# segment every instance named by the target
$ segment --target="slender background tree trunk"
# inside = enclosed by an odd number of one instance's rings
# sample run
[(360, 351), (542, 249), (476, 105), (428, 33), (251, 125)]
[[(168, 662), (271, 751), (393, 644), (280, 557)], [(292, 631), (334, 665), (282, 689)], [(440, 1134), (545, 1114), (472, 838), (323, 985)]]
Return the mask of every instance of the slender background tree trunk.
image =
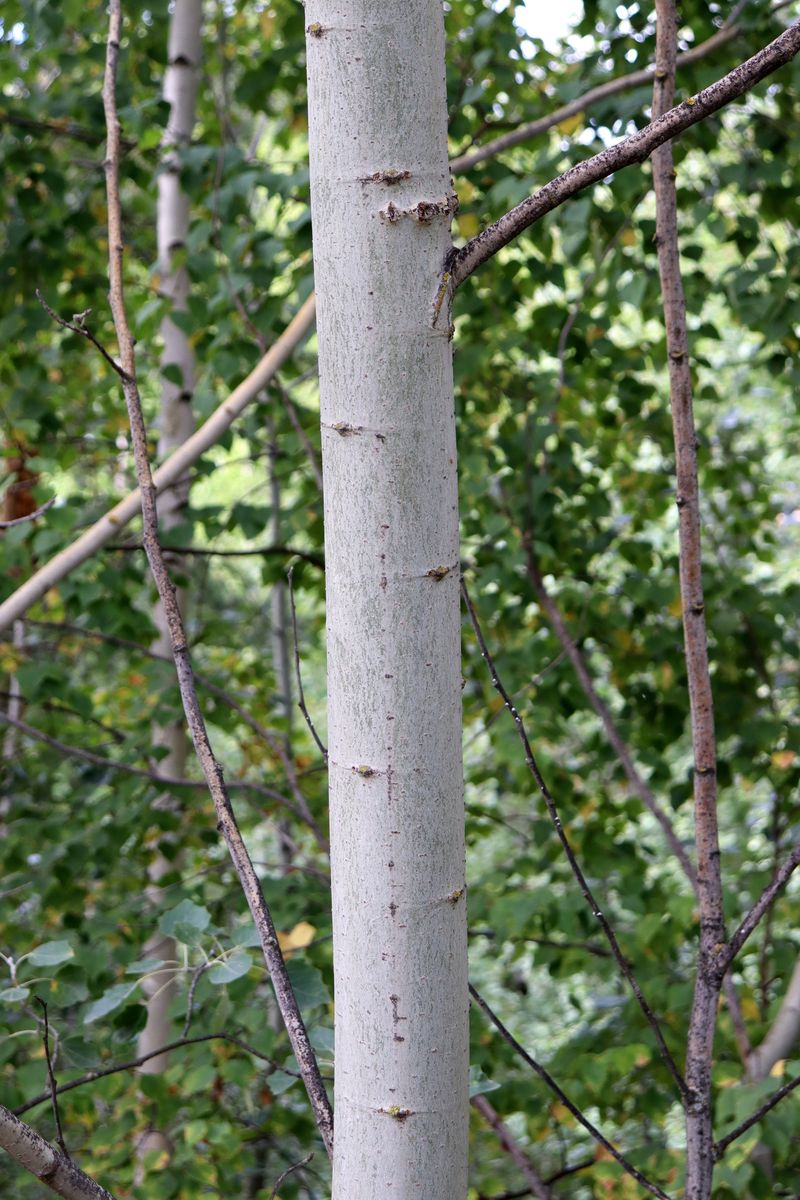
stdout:
[(317, 288), (326, 539), (330, 782), (336, 1023), (334, 1198), (372, 1200), (378, 1196), (464, 1200), (467, 1184), (467, 995), (460, 680), (459, 554), (454, 409), (448, 320), (433, 325), (435, 300), (449, 239), (453, 203), (447, 158), (443, 18), (439, 0), (377, 6), (364, 0), (309, 0), (306, 6), (315, 276)]
[[(164, 98), (171, 105), (158, 184), (157, 237), (160, 291), (175, 311), (185, 311), (189, 285), (188, 274), (183, 263), (175, 264), (175, 255), (184, 250), (189, 226), (189, 198), (182, 189), (180, 179), (180, 149), (189, 143), (194, 125), (201, 43), (202, 0), (176, 0), (170, 23), (167, 70), (164, 83)], [(159, 457), (166, 457), (192, 435), (194, 424), (191, 406), (195, 367), (194, 353), (186, 333), (167, 315), (160, 326), (163, 341), (160, 419)], [(176, 992), (174, 971), (152, 974), (143, 985), (148, 1000), (146, 1025), (138, 1041), (141, 1056), (170, 1041), (169, 1008)], [(165, 775), (183, 778), (190, 746), (182, 718), (153, 730), (153, 743), (168, 750), (158, 767)], [(188, 500), (188, 478), (184, 477), (157, 497), (159, 528), (166, 534), (183, 520)], [(177, 951), (174, 940), (156, 932), (144, 946), (144, 957), (175, 963)], [(159, 882), (172, 866), (171, 861), (158, 849), (149, 870), (148, 896), (155, 905), (161, 900)], [(172, 647), (162, 605), (157, 601), (153, 618), (159, 634), (151, 649), (168, 657)], [(170, 1149), (164, 1133), (152, 1130), (139, 1145), (140, 1153)], [(167, 1067), (167, 1055), (150, 1058), (140, 1069), (145, 1074), (161, 1074)], [(185, 589), (179, 589), (178, 600), (184, 614), (187, 600)], [(155, 803), (169, 807), (175, 802), (166, 794)]]

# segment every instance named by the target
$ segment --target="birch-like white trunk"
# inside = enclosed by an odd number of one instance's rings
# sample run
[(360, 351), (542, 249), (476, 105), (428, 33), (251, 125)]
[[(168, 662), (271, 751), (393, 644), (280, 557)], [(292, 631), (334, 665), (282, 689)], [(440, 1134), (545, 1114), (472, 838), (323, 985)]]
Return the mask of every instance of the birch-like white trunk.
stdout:
[(464, 1200), (467, 1186), (467, 993), (462, 772), (458, 514), (451, 352), (446, 312), (434, 328), (434, 309), (449, 238), (453, 203), (447, 157), (443, 11), (439, 0), (378, 4), (372, 0), (306, 0), (313, 236), (317, 294), (326, 536), (329, 743), (336, 1025), (334, 1200)]
[[(164, 95), (170, 109), (158, 182), (157, 243), (161, 295), (170, 302), (171, 311), (185, 311), (189, 285), (185, 266), (174, 259), (185, 247), (189, 221), (189, 200), (180, 183), (179, 149), (189, 143), (194, 125), (201, 44), (202, 0), (176, 0), (170, 23)], [(160, 327), (164, 345), (160, 368), (178, 367), (180, 382), (162, 376), (158, 454), (163, 458), (185, 442), (193, 433), (194, 421), (191, 406), (195, 366), (193, 350), (186, 334), (166, 315)], [(174, 972), (167, 971), (150, 976), (142, 986), (148, 998), (146, 1025), (139, 1039), (139, 1054), (147, 1054), (170, 1040), (169, 1008), (175, 992)], [(158, 766), (164, 774), (183, 778), (189, 746), (183, 720), (153, 730), (153, 743), (169, 750)], [(165, 533), (181, 522), (188, 499), (188, 477), (183, 477), (159, 496), (157, 503), (160, 530)], [(144, 946), (144, 957), (173, 962), (177, 958), (175, 941), (156, 932)], [(158, 850), (149, 869), (148, 895), (155, 904), (160, 900), (159, 881), (172, 865)], [(171, 645), (162, 606), (157, 602), (153, 620), (159, 632), (152, 649), (165, 656), (171, 656)], [(140, 1153), (171, 1149), (162, 1132), (151, 1130), (138, 1148)], [(142, 1073), (159, 1074), (167, 1068), (167, 1055), (156, 1056), (140, 1067)], [(155, 803), (169, 806), (173, 801), (166, 795)], [(179, 592), (179, 604), (185, 609), (185, 593)]]

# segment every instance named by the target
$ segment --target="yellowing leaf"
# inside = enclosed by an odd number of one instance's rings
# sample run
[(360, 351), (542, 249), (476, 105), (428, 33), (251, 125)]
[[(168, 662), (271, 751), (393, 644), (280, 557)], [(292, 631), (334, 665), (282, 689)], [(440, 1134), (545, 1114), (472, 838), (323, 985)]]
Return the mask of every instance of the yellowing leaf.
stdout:
[(273, 32), (275, 25), (275, 13), (270, 10), (266, 10), (261, 14), (260, 21), (261, 31), (264, 38), (270, 38)]
[(459, 202), (463, 204), (469, 203), (474, 198), (476, 190), (475, 186), (470, 180), (464, 179), (458, 181), (457, 189)]
[(285, 953), (304, 948), (310, 944), (316, 932), (316, 928), (306, 921), (302, 921), (297, 924), (287, 933), (278, 932), (278, 939), (281, 950)]
[(682, 616), (682, 603), (679, 595), (666, 607), (669, 613), (676, 618)]
[(776, 1061), (770, 1071), (770, 1076), (775, 1077), (780, 1077), (784, 1075), (786, 1060), (781, 1058), (780, 1060)]
[(771, 760), (772, 764), (780, 769), (788, 769), (794, 762), (796, 758), (796, 752), (788, 749), (787, 750), (777, 751), (771, 755)]
[(557, 129), (561, 134), (569, 135), (579, 128), (584, 122), (584, 116), (583, 112), (579, 112), (571, 117), (566, 119), (557, 125)]
[(470, 213), (466, 213), (459, 217), (457, 223), (459, 233), (466, 238), (471, 238), (477, 234), (479, 230), (479, 221), (477, 215)]
[(623, 245), (631, 246), (637, 243), (637, 234), (635, 230), (627, 227), (623, 232), (621, 240)]

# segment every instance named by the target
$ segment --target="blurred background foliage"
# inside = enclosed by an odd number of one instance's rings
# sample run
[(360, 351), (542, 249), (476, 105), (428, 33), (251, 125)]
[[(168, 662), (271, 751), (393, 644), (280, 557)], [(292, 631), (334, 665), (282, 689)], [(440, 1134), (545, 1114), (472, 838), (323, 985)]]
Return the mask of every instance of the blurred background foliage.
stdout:
[[(522, 712), (573, 843), (679, 1059), (683, 1059), (697, 926), (693, 895), (658, 826), (631, 787), (541, 601), (544, 585), (638, 769), (691, 852), (691, 753), (678, 591), (674, 470), (649, 166), (626, 170), (548, 217), (467, 282), (457, 297), (455, 351), (464, 570), (500, 673)], [(173, 1052), (166, 1075), (113, 1074), (63, 1095), (60, 1107), (70, 1150), (117, 1195), (142, 1200), (267, 1196), (280, 1173), (316, 1148), (314, 1159), (281, 1186), (284, 1197), (327, 1195), (327, 1167), (279, 1023), (245, 909), (202, 785), (175, 788), (176, 807), (156, 808), (158, 757), (149, 731), (180, 712), (171, 666), (151, 658), (153, 595), (135, 523), (30, 611), (23, 638), (0, 644), (1, 709), (17, 680), (27, 724), (57, 744), (4, 728), (0, 925), (0, 1069), (3, 1103), (18, 1106), (47, 1086), (38, 995), (47, 1001), (60, 1083), (133, 1057), (144, 1018), (141, 948), (156, 924), (178, 938), (174, 1038), (224, 1032), (248, 1044), (206, 1040)], [(720, 819), (728, 918), (736, 925), (798, 836), (798, 702), (800, 253), (798, 238), (800, 64), (795, 62), (735, 107), (694, 129), (676, 145), (683, 262), (695, 379), (708, 615), (720, 761)], [(288, 954), (304, 1012), (328, 1075), (333, 1062), (328, 862), (310, 828), (289, 815), (284, 746), (315, 821), (326, 826), (325, 763), (301, 719), (285, 719), (272, 658), (270, 591), (293, 563), (299, 649), (308, 706), (324, 739), (324, 581), (314, 339), (193, 471), (190, 509), (169, 540), (204, 553), (177, 556), (190, 595), (189, 626), (210, 727)], [(107, 24), (99, 0), (6, 0), (0, 28), (0, 160), (3, 169), (0, 322), (2, 485), (55, 503), (39, 521), (6, 529), (0, 540), (3, 597), (134, 485), (118, 382), (90, 346), (53, 325), (34, 290), (65, 316), (91, 309), (91, 329), (113, 348), (107, 297), (101, 86)], [(513, 1031), (636, 1165), (680, 1195), (683, 1134), (670, 1078), (574, 884), (467, 623), (463, 657), (471, 976)], [(313, 287), (308, 199), (303, 9), (295, 0), (239, 5), (207, 0), (198, 122), (180, 174), (191, 200), (189, 329), (199, 365), (194, 408), (202, 421), (256, 363)], [(567, 39), (537, 38), (535, 10), (474, 0), (446, 3), (451, 144), (454, 157), (556, 109), (594, 86), (652, 62), (655, 32), (650, 7), (587, 1)], [(128, 302), (136, 332), (143, 397), (152, 423), (160, 392), (155, 223), (169, 10), (129, 0), (120, 77)], [(559, 1198), (613, 1200), (640, 1194), (475, 1013), (472, 1074)], [(650, 87), (619, 92), (458, 176), (457, 244), (559, 172), (648, 120)], [(795, 1196), (800, 1189), (799, 1101), (792, 1097), (732, 1148), (716, 1174), (715, 1197)], [(757, 1046), (774, 1020), (800, 952), (797, 892), (791, 886), (738, 962), (735, 977), (749, 1038)], [(691, 95), (776, 35), (796, 5), (738, 6), (738, 34), (678, 74), (679, 96)], [(746, 1082), (726, 1008), (715, 1044), (718, 1136), (800, 1068), (789, 1056), (764, 1081)], [(476, 1111), (472, 1131), (471, 1198), (526, 1194), (524, 1180)], [(681, 8), (683, 50), (709, 39), (730, 14), (728, 5), (688, 1)], [(133, 1186), (133, 1146), (151, 1124), (169, 1131), (174, 1151)], [(143, 892), (155, 842), (183, 851), (156, 912)], [(28, 1200), (41, 1188), (1, 1159), (0, 1191)], [(270, 462), (279, 481), (281, 544), (274, 546)], [(771, 1149), (774, 1183), (750, 1154), (757, 1142)], [(52, 1115), (44, 1104), (29, 1119), (53, 1137)]]

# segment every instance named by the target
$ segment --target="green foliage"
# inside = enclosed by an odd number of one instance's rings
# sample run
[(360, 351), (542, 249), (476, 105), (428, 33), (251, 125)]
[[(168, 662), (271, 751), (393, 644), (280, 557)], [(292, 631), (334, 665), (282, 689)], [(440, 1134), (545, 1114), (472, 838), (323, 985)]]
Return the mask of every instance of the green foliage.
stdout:
[[(626, 170), (547, 218), (467, 282), (457, 298), (455, 350), (464, 562), (496, 666), (524, 716), (566, 829), (678, 1060), (683, 1059), (697, 931), (695, 900), (659, 829), (632, 789), (531, 585), (528, 548), (633, 759), (691, 850), (691, 753), (678, 595), (674, 470), (649, 168)], [(113, 1191), (142, 1200), (183, 1200), (203, 1194), (267, 1196), (279, 1174), (318, 1143), (241, 896), (202, 787), (166, 789), (120, 766), (153, 772), (162, 754), (151, 733), (181, 715), (171, 666), (151, 657), (153, 597), (135, 526), (48, 594), (25, 625), (24, 644), (1, 644), (2, 689), (18, 681), (27, 723), (66, 746), (93, 752), (94, 762), (12, 733), (4, 769), (0, 1078), (3, 1104), (20, 1104), (47, 1086), (37, 996), (47, 1000), (60, 1083), (132, 1058), (145, 1017), (143, 979), (168, 969), (175, 974), (174, 1037), (228, 1031), (279, 1065), (277, 1069), (227, 1041), (200, 1042), (172, 1053), (163, 1075), (112, 1074), (64, 1094), (60, 1107), (70, 1149)], [(791, 66), (741, 104), (686, 135), (676, 147), (683, 261), (695, 379), (707, 599), (720, 760), (720, 823), (730, 928), (741, 919), (797, 836), (798, 734), (798, 350), (800, 346), (800, 255), (796, 243), (798, 65)], [(90, 328), (113, 351), (107, 296), (101, 85), (105, 36), (104, 5), (12, 0), (2, 12), (3, 291), (0, 316), (4, 490), (23, 456), (37, 503), (58, 498), (43, 520), (7, 530), (0, 541), (0, 595), (6, 595), (132, 486), (132, 468), (118, 383), (89, 344), (52, 325), (34, 291), (65, 317), (91, 308)], [(680, 1195), (683, 1149), (673, 1083), (570, 873), (467, 625), (463, 666), (472, 979), (515, 1034), (642, 1171)], [(311, 289), (302, 5), (277, 0), (268, 7), (207, 5), (206, 55), (195, 141), (181, 153), (181, 180), (191, 199), (189, 310), (180, 318), (198, 357), (195, 411), (201, 421), (249, 371)], [(177, 556), (190, 597), (189, 630), (212, 736), (231, 782), (254, 781), (279, 796), (236, 790), (235, 804), (289, 957), (289, 970), (326, 1075), (332, 1072), (332, 976), (327, 862), (314, 834), (279, 803), (292, 796), (286, 754), (317, 826), (326, 827), (324, 762), (304, 726), (284, 714), (272, 658), (270, 597), (291, 559), (282, 553), (246, 557)], [(579, 53), (560, 52), (515, 28), (512, 6), (453, 0), (447, 6), (450, 135), (454, 155), (554, 109), (603, 81), (651, 62), (654, 32), (648, 9), (586, 0)], [(173, 545), (229, 553), (273, 544), (270, 461), (279, 484), (280, 544), (322, 557), (322, 503), (304, 442), (318, 450), (314, 345), (300, 351), (276, 384), (193, 471), (190, 512)], [(168, 12), (127, 3), (120, 96), (125, 154), (126, 273), (147, 417), (155, 418), (161, 381), (153, 205), (166, 108), (161, 100)], [(640, 1194), (478, 1015), (472, 1013), (472, 1091), (490, 1098), (544, 1177), (590, 1161), (554, 1187), (573, 1200)], [(542, 183), (648, 118), (649, 88), (626, 91), (458, 178), (460, 243)], [(757, 1045), (772, 1023), (797, 956), (796, 893), (790, 889), (734, 974), (751, 1040)], [(715, 1175), (715, 1196), (761, 1200), (775, 1193), (752, 1150), (766, 1144), (785, 1195), (800, 1191), (796, 1097), (788, 1099), (732, 1147)], [(761, 1083), (745, 1083), (728, 1010), (722, 1009), (715, 1050), (716, 1133), (721, 1136), (799, 1069), (790, 1061)], [(295, 586), (307, 702), (324, 737), (323, 576), (312, 563), (296, 559)], [(679, 74), (680, 95), (696, 91), (775, 34), (779, 18), (749, 5), (740, 37)], [(521, 1186), (513, 1163), (475, 1112), (472, 1130), (472, 1196), (493, 1196)], [(132, 1147), (150, 1125), (168, 1131), (175, 1151), (135, 1188)], [(283, 1197), (326, 1195), (328, 1169), (319, 1146), (312, 1164), (282, 1185)], [(683, 4), (685, 48), (714, 34), (715, 6)], [(0, 1159), (0, 1191), (33, 1200), (41, 1189)], [(154, 928), (177, 939), (175, 962), (142, 958)], [(158, 905), (145, 892), (155, 845), (167, 861)], [(30, 1118), (49, 1137), (54, 1131), (48, 1105)]]

